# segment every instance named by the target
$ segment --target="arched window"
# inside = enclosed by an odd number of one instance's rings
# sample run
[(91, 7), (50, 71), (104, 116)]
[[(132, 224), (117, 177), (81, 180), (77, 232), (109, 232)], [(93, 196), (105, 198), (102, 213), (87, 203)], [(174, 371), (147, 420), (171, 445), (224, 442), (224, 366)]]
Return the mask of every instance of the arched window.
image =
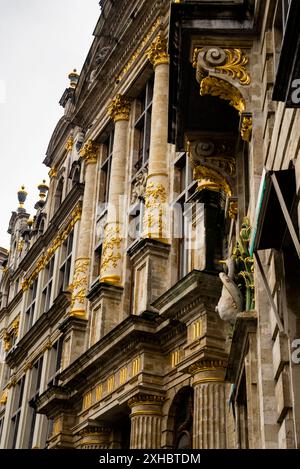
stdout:
[(177, 449), (191, 449), (192, 447), (193, 412), (193, 389), (190, 387), (183, 387), (176, 395), (170, 408), (169, 417), (169, 423), (170, 433), (168, 438), (170, 447)]

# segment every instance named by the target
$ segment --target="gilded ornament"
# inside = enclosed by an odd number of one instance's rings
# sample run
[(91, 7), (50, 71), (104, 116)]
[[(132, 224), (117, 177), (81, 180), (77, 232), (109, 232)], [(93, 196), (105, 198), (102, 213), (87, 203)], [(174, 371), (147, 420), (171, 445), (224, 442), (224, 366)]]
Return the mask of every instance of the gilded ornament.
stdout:
[(72, 151), (74, 143), (74, 140), (72, 136), (71, 135), (68, 139), (65, 147), (68, 152)]
[(81, 204), (78, 204), (71, 213), (71, 217), (69, 222), (66, 227), (64, 227), (52, 242), (50, 246), (47, 250), (36, 263), (34, 269), (30, 275), (23, 280), (22, 285), (22, 290), (24, 291), (28, 290), (30, 286), (37, 277), (40, 271), (44, 269), (47, 265), (56, 251), (67, 238), (77, 221), (80, 220), (81, 216), (82, 209)]
[(250, 116), (243, 116), (241, 126), (241, 135), (243, 140), (247, 142), (250, 142), (252, 134), (252, 117)]
[(197, 80), (200, 81), (208, 72), (206, 68), (218, 73), (224, 74), (235, 80), (238, 80), (242, 86), (246, 86), (251, 83), (251, 79), (246, 67), (248, 63), (248, 58), (240, 48), (229, 48), (211, 47), (209, 48), (195, 49), (193, 57), (193, 65), (197, 70)]
[(222, 370), (226, 369), (228, 363), (224, 360), (205, 360), (205, 359), (197, 362), (191, 365), (188, 370), (190, 374), (195, 375), (196, 373), (210, 371)]
[(109, 115), (114, 121), (115, 122), (122, 120), (129, 120), (131, 105), (131, 103), (129, 99), (124, 96), (120, 94), (117, 94), (115, 98), (114, 98), (109, 106), (108, 105), (107, 111)]
[(163, 213), (164, 215), (163, 206), (167, 200), (167, 195), (165, 187), (160, 183), (156, 184), (152, 181), (148, 181), (145, 194), (145, 204), (146, 210), (144, 218), (144, 225), (147, 237), (152, 238), (151, 230), (157, 223), (158, 235), (158, 239), (162, 238), (164, 229), (163, 220)]
[(90, 164), (94, 164), (97, 163), (97, 160), (99, 152), (99, 144), (98, 144), (92, 140), (88, 140), (80, 152), (80, 154), (85, 161), (86, 165)]
[(8, 394), (7, 395), (7, 390), (5, 390), (4, 392), (3, 390), (0, 400), (0, 405), (5, 406), (7, 402)]
[(245, 110), (245, 101), (240, 92), (234, 86), (222, 79), (214, 77), (208, 76), (201, 81), (200, 90), (201, 96), (208, 95), (216, 96), (224, 100), (228, 100), (230, 105), (232, 106), (241, 113)]
[(76, 303), (84, 304), (86, 296), (87, 291), (88, 283), (87, 273), (89, 265), (89, 258), (84, 258), (82, 259), (77, 259), (75, 264), (75, 268), (73, 277), (73, 281), (69, 288), (72, 292), (71, 305), (70, 305), (72, 313), (73, 308)]
[(131, 408), (136, 405), (145, 404), (161, 404), (165, 401), (165, 397), (163, 396), (152, 395), (138, 394), (129, 399), (128, 404), (129, 407)]
[(9, 351), (9, 350), (11, 346), (11, 335), (6, 331), (5, 330), (3, 337), (3, 347), (5, 352)]
[(250, 256), (249, 247), (251, 232), (251, 227), (249, 219), (246, 216), (243, 221), (238, 239), (235, 247), (233, 251), (232, 258), (235, 263), (235, 269), (236, 277), (238, 281), (238, 285), (244, 297), (245, 303), (245, 311), (250, 311), (254, 309), (255, 300), (254, 293), (254, 260), (252, 256)]
[(234, 201), (231, 201), (229, 207), (229, 211), (228, 211), (230, 219), (236, 220), (238, 211), (238, 203)]
[(193, 178), (198, 181), (197, 191), (201, 191), (205, 189), (217, 192), (222, 191), (229, 197), (233, 196), (232, 195), (232, 190), (228, 182), (223, 175), (216, 170), (203, 165), (199, 165), (194, 169)]
[(157, 65), (164, 64), (168, 64), (169, 62), (169, 56), (167, 52), (167, 40), (165, 39), (159, 34), (150, 47), (146, 52), (146, 54), (149, 60), (154, 67), (154, 69)]
[(111, 265), (114, 268), (116, 268), (121, 258), (120, 247), (121, 246), (120, 227), (118, 223), (114, 223), (113, 226), (107, 226), (105, 230), (105, 234), (103, 246), (101, 265), (101, 272), (105, 272)]
[(48, 173), (48, 174), (50, 178), (54, 178), (57, 177), (57, 170), (54, 166), (53, 168), (51, 168), (49, 172)]

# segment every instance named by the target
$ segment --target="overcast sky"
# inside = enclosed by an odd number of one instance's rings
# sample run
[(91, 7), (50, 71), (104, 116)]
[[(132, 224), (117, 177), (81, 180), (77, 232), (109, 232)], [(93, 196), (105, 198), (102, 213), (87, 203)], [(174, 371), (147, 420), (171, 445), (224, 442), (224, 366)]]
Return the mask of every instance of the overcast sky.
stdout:
[(44, 178), (48, 181), (48, 170), (42, 162), (52, 133), (57, 122), (64, 112), (58, 102), (69, 82), (67, 76), (74, 67), (80, 72), (93, 39), (92, 34), (100, 13), (99, 0), (0, 0), (0, 173), (0, 245), (9, 249), (9, 237), (7, 229), (11, 213), (18, 207), (17, 192), (20, 186), (24, 184), (28, 193), (25, 207), (33, 216), (35, 212), (33, 207), (38, 198), (37, 186)]

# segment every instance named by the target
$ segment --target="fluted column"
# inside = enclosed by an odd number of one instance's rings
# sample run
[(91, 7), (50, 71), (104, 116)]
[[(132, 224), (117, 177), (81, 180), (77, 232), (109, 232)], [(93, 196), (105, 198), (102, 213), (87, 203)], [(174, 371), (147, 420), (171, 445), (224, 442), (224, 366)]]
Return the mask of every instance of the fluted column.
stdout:
[(193, 433), (193, 449), (222, 449), (226, 448), (226, 406), (225, 385), (224, 381), (225, 373), (225, 363), (222, 361), (202, 361), (191, 366), (189, 371), (193, 374), (194, 402)]
[(87, 427), (80, 432), (81, 439), (80, 442), (80, 449), (110, 449), (110, 442), (111, 428), (107, 425), (101, 425), (99, 426), (91, 426)]
[(128, 123), (130, 112), (130, 101), (122, 95), (117, 95), (108, 108), (108, 112), (115, 123), (115, 127), (110, 182), (107, 221), (105, 229), (100, 274), (100, 281), (110, 283), (116, 285), (121, 285), (122, 281), (123, 236), (123, 215), (122, 198), (124, 195), (126, 170), (125, 172), (126, 162), (127, 139), (128, 131)]
[(147, 54), (150, 61), (153, 64), (155, 73), (152, 105), (151, 134), (149, 160), (149, 166), (145, 198), (145, 213), (143, 231), (144, 238), (153, 238), (165, 242), (169, 237), (168, 184), (168, 147), (167, 143), (168, 125), (168, 98), (169, 76), (169, 57), (167, 53), (167, 42), (159, 35), (148, 50)]
[(130, 448), (133, 449), (161, 449), (161, 415), (163, 398), (161, 396), (145, 395), (138, 395), (129, 400), (128, 404), (131, 409), (131, 415), (130, 413), (131, 423)]
[(96, 178), (96, 172), (95, 168), (97, 161), (99, 150), (99, 145), (90, 140), (84, 145), (81, 155), (85, 162), (85, 187), (83, 199), (82, 211), (77, 253), (74, 269), (73, 280), (71, 285), (72, 295), (70, 311), (70, 316), (74, 316), (86, 318), (86, 296), (88, 288), (88, 277), (90, 265), (90, 255), (93, 232), (91, 228), (91, 222), (93, 218), (95, 198)]

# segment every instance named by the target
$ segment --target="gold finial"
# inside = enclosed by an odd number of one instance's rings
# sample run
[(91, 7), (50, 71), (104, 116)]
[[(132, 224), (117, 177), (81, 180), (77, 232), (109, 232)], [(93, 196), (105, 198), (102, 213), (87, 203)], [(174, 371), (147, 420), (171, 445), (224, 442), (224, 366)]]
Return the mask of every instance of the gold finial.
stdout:
[(25, 187), (26, 186), (22, 185), (17, 194), (18, 195), (19, 207), (20, 209), (24, 209), (24, 205), (27, 195), (27, 191), (26, 193)]
[(41, 184), (38, 185), (39, 195), (40, 199), (43, 200), (45, 199), (47, 192), (49, 188), (47, 184), (46, 185), (46, 180), (43, 180)]
[(130, 100), (124, 96), (120, 94), (117, 94), (116, 96), (108, 107), (107, 111), (109, 115), (114, 121), (115, 122), (122, 120), (129, 120), (129, 118), (131, 106)]
[(150, 62), (153, 64), (154, 68), (158, 65), (161, 64), (168, 64), (169, 62), (169, 56), (167, 50), (167, 40), (165, 39), (160, 35), (159, 34), (150, 47), (146, 52), (146, 54)]
[(30, 217), (29, 219), (28, 217), (27, 224), (30, 228), (31, 226), (32, 228), (33, 222), (33, 218)]
[(74, 70), (68, 75), (69, 81), (70, 79), (70, 85), (69, 83), (70, 88), (71, 88), (75, 89), (78, 83), (79, 79), (79, 74), (78, 74), (76, 69), (72, 69)]

